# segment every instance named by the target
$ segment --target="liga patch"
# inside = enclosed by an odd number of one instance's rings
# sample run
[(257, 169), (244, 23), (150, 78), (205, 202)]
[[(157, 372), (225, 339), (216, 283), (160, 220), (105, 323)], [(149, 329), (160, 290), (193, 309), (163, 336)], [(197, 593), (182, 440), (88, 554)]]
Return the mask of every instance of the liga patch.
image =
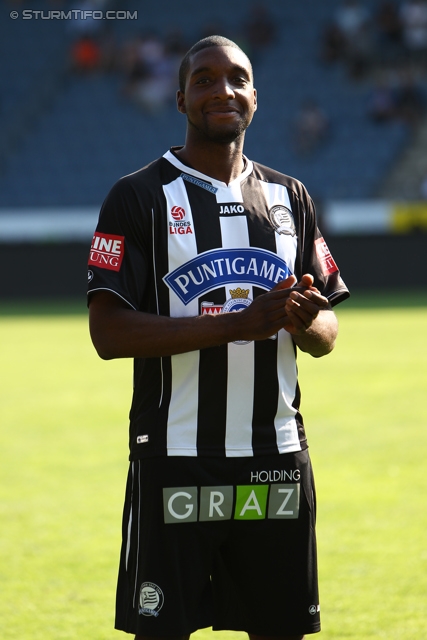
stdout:
[(323, 237), (315, 240), (316, 253), (318, 258), (321, 265), (323, 275), (328, 275), (337, 272), (338, 268)]
[(88, 264), (102, 268), (115, 271), (119, 271), (121, 266), (124, 254), (124, 236), (120, 236), (95, 232), (92, 242)]

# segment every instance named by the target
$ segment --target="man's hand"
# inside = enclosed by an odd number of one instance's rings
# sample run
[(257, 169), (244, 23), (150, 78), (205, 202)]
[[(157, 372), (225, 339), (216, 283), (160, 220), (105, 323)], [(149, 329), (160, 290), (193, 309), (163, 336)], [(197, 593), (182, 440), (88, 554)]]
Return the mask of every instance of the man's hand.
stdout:
[(321, 295), (318, 289), (313, 286), (314, 280), (313, 275), (305, 274), (295, 288), (296, 278), (292, 276), (278, 284), (274, 289), (282, 289), (288, 287), (289, 294), (286, 298), (284, 307), (286, 316), (282, 327), (291, 334), (295, 343), (299, 348), (315, 357), (319, 357), (328, 354), (334, 347), (339, 325), (327, 299)]
[[(313, 286), (314, 280), (312, 275), (306, 273), (296, 287), (291, 288), (288, 298), (286, 299), (285, 306), (287, 317), (283, 328), (294, 336), (303, 334), (309, 329), (321, 310), (330, 309), (328, 299), (321, 295), (317, 288)], [(278, 284), (281, 285), (281, 289), (285, 285), (289, 286), (288, 281), (292, 278), (297, 281), (294, 275)]]
[(280, 283), (270, 291), (256, 297), (249, 307), (239, 312), (191, 317), (176, 318), (136, 311), (111, 292), (101, 291), (92, 294), (89, 307), (91, 337), (100, 357), (106, 359), (126, 357), (157, 357), (173, 355), (216, 346), (239, 340), (264, 340), (276, 334), (283, 328), (288, 331), (299, 348), (316, 356), (324, 355), (332, 349), (336, 333), (335, 327), (336, 319), (326, 300), (313, 285), (313, 278), (309, 275), (303, 277), (297, 288), (291, 289), (296, 282), (295, 276), (291, 276)]

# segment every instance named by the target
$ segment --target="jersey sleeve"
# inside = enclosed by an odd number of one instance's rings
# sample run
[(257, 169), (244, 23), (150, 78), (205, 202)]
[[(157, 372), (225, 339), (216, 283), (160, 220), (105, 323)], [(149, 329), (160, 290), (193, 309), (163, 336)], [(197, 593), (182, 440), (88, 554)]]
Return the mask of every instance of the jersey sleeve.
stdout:
[(346, 299), (351, 295), (349, 291), (341, 277), (339, 269), (317, 225), (315, 208), (311, 198), (307, 195), (305, 210), (306, 214), (305, 231), (302, 266), (302, 274), (309, 273), (314, 276), (314, 284), (324, 296), (328, 298), (332, 307)]
[(113, 187), (102, 205), (98, 222), (92, 241), (88, 261), (88, 301), (91, 294), (99, 290), (111, 291), (120, 297), (135, 309), (139, 309), (143, 298), (147, 280), (149, 260), (148, 253), (148, 240), (150, 232), (147, 214), (131, 182), (126, 178), (122, 178)]

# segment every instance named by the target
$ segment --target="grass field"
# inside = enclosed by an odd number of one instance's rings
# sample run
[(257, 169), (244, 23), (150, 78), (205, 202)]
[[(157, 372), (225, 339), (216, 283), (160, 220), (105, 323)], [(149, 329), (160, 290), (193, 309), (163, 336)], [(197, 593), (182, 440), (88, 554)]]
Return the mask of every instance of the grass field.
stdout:
[[(0, 510), (0, 635), (3, 640), (117, 640), (128, 637), (112, 629), (122, 501), (127, 465), (127, 415), (131, 394), (131, 361), (102, 362), (97, 357), (89, 339), (84, 305), (80, 304), (0, 304), (1, 361), (0, 380)], [(329, 357), (317, 360), (302, 354), (299, 361), (303, 397), (302, 403), (316, 476), (319, 505), (318, 522), (322, 616), (323, 640), (360, 639), (410, 640), (427, 636), (427, 403), (427, 294), (407, 296), (355, 296), (337, 310), (341, 328), (337, 348)], [(212, 632), (206, 629), (194, 635), (195, 640), (210, 640)], [(227, 640), (245, 635), (224, 632), (214, 636)]]

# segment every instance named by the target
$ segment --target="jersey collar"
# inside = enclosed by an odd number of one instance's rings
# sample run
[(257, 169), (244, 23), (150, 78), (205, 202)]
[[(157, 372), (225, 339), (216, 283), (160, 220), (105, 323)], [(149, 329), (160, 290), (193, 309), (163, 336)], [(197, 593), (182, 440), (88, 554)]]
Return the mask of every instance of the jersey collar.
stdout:
[(182, 162), (169, 150), (162, 156), (168, 161), (177, 168), (185, 173), (192, 175), (200, 179), (210, 183), (214, 186), (221, 188), (230, 187), (234, 184), (239, 183), (246, 179), (253, 171), (253, 163), (247, 157), (243, 155), (244, 160), (246, 164), (245, 168), (241, 174), (233, 181), (228, 184), (225, 183), (200, 172), (195, 170)]

